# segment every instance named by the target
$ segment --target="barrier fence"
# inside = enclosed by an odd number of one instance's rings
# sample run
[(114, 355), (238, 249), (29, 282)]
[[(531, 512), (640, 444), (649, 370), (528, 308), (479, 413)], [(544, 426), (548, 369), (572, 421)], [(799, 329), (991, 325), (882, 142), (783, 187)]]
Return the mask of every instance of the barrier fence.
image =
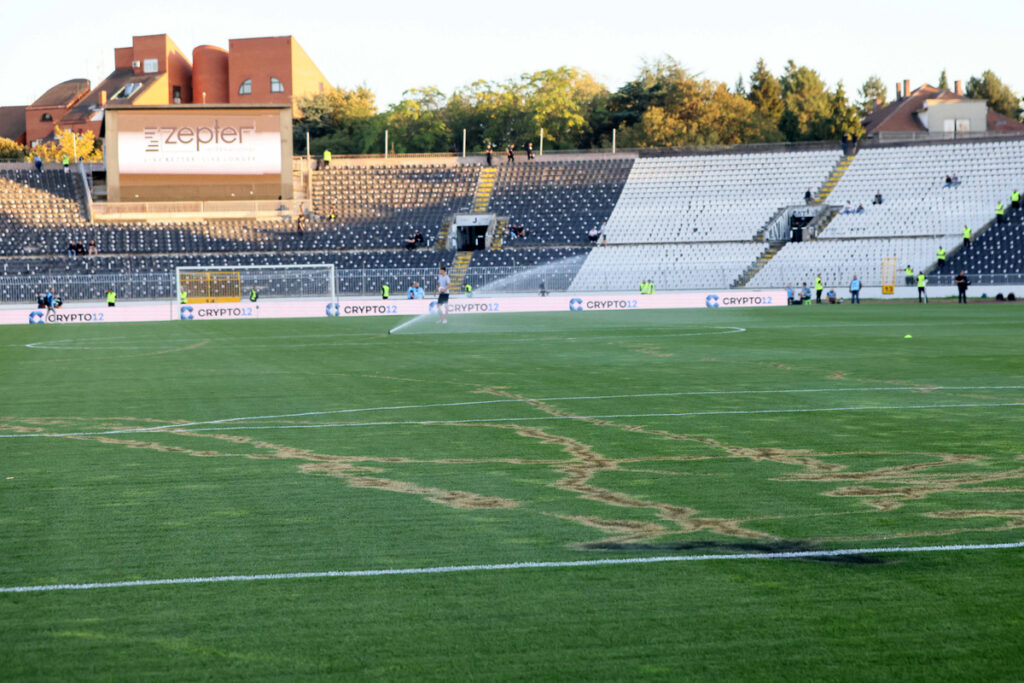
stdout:
[[(587, 292), (620, 291), (638, 288), (641, 280), (651, 276), (662, 290), (707, 289), (725, 289), (737, 271), (734, 264), (703, 264), (691, 272), (699, 274), (691, 287), (685, 280), (675, 285), (666, 276), (659, 278), (657, 263), (587, 272), (587, 285), (572, 288), (578, 269), (578, 263), (557, 262), (546, 266), (520, 267), (472, 267), (464, 279), (479, 295), (537, 293), (542, 289), (552, 292)], [(174, 272), (154, 273), (19, 275), (0, 275), (0, 303), (18, 303), (35, 302), (38, 295), (52, 288), (66, 302), (105, 301), (106, 290), (116, 291), (119, 300), (173, 300), (176, 296)], [(379, 295), (382, 284), (389, 284), (393, 299), (405, 298), (409, 287), (418, 281), (429, 298), (435, 288), (437, 275), (437, 268), (391, 268), (339, 269), (335, 271), (335, 288), (339, 297)], [(259, 287), (261, 298), (292, 298), (323, 297), (325, 289), (301, 272), (280, 272), (259, 281), (246, 280), (244, 290), (253, 285)], [(1018, 286), (1024, 291), (1024, 274), (969, 274), (970, 284)], [(954, 273), (928, 275), (929, 286), (953, 284)], [(881, 286), (880, 275), (861, 278), (865, 287)], [(785, 287), (786, 282), (759, 283), (761, 287)], [(830, 287), (844, 288), (849, 283), (826, 283)], [(903, 285), (901, 272), (896, 284)], [(230, 270), (219, 266), (217, 270)]]

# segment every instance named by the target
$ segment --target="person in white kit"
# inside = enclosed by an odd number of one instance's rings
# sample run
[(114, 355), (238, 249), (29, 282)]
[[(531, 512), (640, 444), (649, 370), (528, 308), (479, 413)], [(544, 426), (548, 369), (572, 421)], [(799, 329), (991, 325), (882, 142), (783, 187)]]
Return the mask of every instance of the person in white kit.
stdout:
[(438, 276), (437, 285), (438, 298), (437, 303), (438, 312), (440, 316), (440, 322), (446, 325), (448, 317), (448, 307), (450, 280), (445, 267), (440, 267), (440, 271)]

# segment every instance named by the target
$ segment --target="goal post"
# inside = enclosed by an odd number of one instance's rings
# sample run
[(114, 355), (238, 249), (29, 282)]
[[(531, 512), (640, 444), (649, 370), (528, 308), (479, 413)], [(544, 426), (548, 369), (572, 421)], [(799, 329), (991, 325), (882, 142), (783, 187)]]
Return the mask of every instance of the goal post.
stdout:
[(256, 289), (261, 298), (316, 298), (337, 302), (335, 264), (295, 264), (291, 265), (259, 265), (179, 266), (175, 268), (175, 288), (176, 300), (180, 302), (183, 292), (188, 303), (214, 303), (237, 302), (247, 297), (252, 289)]
[(887, 257), (882, 260), (881, 271), (881, 290), (883, 295), (893, 295), (895, 290), (897, 271), (897, 261), (896, 257)]

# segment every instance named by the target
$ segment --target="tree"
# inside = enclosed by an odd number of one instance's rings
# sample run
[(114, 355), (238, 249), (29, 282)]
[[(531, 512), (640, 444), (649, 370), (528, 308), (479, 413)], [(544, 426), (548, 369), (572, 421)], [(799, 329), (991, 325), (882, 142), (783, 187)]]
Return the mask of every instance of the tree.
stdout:
[(887, 93), (887, 89), (885, 84), (878, 75), (872, 75), (864, 82), (859, 91), (859, 99), (857, 103), (857, 109), (861, 117), (871, 113), (876, 107), (880, 107), (886, 105)]
[(831, 123), (829, 131), (829, 137), (839, 139), (849, 136), (863, 136), (864, 130), (857, 108), (848, 101), (842, 82), (840, 80), (831, 98)]
[(77, 134), (70, 130), (61, 129), (58, 125), (54, 127), (54, 140), (39, 144), (27, 151), (29, 156), (39, 155), (44, 162), (61, 162), (65, 155), (72, 161), (79, 158), (87, 162), (98, 162), (103, 160), (103, 153), (92, 131)]
[(522, 75), (526, 110), (531, 113), (536, 133), (543, 129), (546, 143), (550, 143), (556, 148), (579, 148), (590, 142), (593, 131), (589, 120), (594, 111), (602, 106), (608, 96), (607, 89), (589, 73), (576, 68), (564, 66), (554, 70), (548, 70)]
[(763, 59), (759, 59), (750, 77), (750, 86), (747, 97), (753, 104), (760, 115), (771, 125), (777, 127), (785, 107), (782, 95), (782, 88), (779, 82), (768, 69)]
[(15, 141), (4, 137), (0, 137), (0, 159), (22, 161), (26, 156), (26, 148)]
[(780, 81), (785, 109), (779, 123), (779, 128), (789, 141), (822, 139), (830, 135), (832, 110), (831, 99), (824, 82), (816, 71), (804, 66), (798, 66), (790, 59)]
[(403, 94), (404, 99), (390, 108), (386, 116), (386, 125), (396, 153), (423, 153), (449, 151), (455, 151), (452, 133), (445, 122), (443, 112), (446, 102), (445, 96), (439, 89), (432, 87), (410, 89)]
[(1020, 98), (990, 70), (985, 70), (980, 77), (971, 77), (968, 81), (966, 91), (967, 98), (985, 99), (990, 108), (1004, 115), (1014, 119), (1020, 119), (1021, 113)]
[(941, 90), (949, 90), (949, 86), (946, 69), (944, 68), (941, 72), (937, 87)]
[(741, 97), (747, 97), (747, 93), (742, 72), (737, 78), (732, 91), (735, 94)]
[(309, 132), (311, 139), (311, 154), (320, 155), (325, 148), (339, 154), (362, 154), (374, 151), (383, 151), (382, 140), (384, 122), (378, 114), (374, 93), (365, 86), (360, 86), (353, 90), (337, 88), (300, 99), (298, 105), (303, 116), (293, 122), (295, 149), (303, 149), (305, 145), (305, 134)]

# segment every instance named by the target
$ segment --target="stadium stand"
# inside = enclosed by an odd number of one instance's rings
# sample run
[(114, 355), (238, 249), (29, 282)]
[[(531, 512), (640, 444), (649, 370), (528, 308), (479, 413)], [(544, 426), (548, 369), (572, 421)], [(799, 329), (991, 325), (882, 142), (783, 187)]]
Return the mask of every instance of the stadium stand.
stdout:
[(427, 245), (434, 244), (444, 223), (453, 213), (470, 211), (479, 170), (478, 166), (398, 165), (392, 166), (341, 166), (329, 168), (314, 174), (313, 193), (313, 209), (317, 216), (309, 221), (308, 234), (326, 233), (332, 236), (334, 248), (386, 248), (400, 246), (410, 233), (421, 232)]
[(637, 288), (641, 280), (650, 279), (662, 290), (681, 289), (728, 288), (739, 274), (762, 253), (768, 249), (768, 244), (749, 242), (738, 242), (608, 246), (593, 249), (572, 283), (572, 289), (582, 291), (608, 290), (631, 291)]
[(915, 272), (927, 270), (934, 262), (937, 248), (943, 244), (942, 237), (919, 237), (915, 238), (884, 238), (848, 240), (822, 240), (788, 244), (751, 279), (747, 288), (778, 287), (812, 281), (819, 272), (827, 286), (845, 286), (858, 274), (865, 282), (876, 283), (881, 282), (881, 270), (883, 259), (895, 256), (899, 279), (902, 285), (903, 269), (910, 264)]
[(804, 203), (804, 192), (819, 188), (842, 157), (840, 149), (821, 151), (641, 158), (634, 163), (620, 198), (611, 214), (606, 231), (609, 244), (689, 242), (751, 240), (780, 207)]
[(600, 228), (608, 220), (620, 196), (634, 162), (632, 158), (531, 162), (501, 165), (499, 169), (487, 212), (509, 217), (510, 223), (525, 228), (525, 237), (512, 240), (515, 245), (583, 245), (589, 242), (587, 234), (591, 228)]
[[(821, 238), (939, 235), (959, 235), (965, 224), (976, 230), (993, 218), (997, 202), (1006, 202), (1013, 187), (1021, 184), (1024, 165), (1024, 140), (1014, 139), (1009, 141), (871, 148), (859, 152), (831, 195), (833, 204), (849, 202), (854, 208), (863, 203), (865, 213), (836, 215), (822, 234)], [(946, 176), (959, 177), (959, 185), (946, 186)], [(881, 205), (871, 204), (877, 190), (884, 197)]]
[(945, 270), (946, 275), (964, 270), (970, 273), (999, 274), (1024, 274), (1024, 206), (1015, 209), (1008, 208), (1003, 223), (993, 225), (973, 239), (969, 248), (957, 250), (948, 260)]

